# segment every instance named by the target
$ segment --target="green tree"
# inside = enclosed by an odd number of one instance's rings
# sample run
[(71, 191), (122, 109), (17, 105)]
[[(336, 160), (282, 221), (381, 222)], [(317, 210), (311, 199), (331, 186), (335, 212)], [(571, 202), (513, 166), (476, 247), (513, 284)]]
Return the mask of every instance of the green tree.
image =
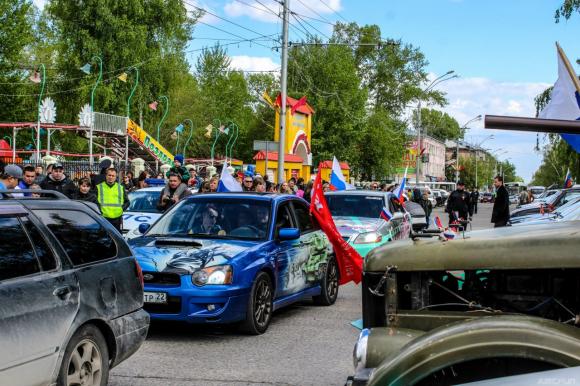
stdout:
[(557, 24), (560, 20), (560, 18), (569, 19), (574, 12), (580, 13), (580, 0), (564, 0), (563, 4), (557, 9), (555, 13), (555, 19)]
[(309, 103), (314, 109), (311, 145), (314, 156), (313, 164), (317, 165), (320, 161), (331, 159), (335, 155), (339, 160), (347, 161), (356, 168), (360, 154), (356, 145), (360, 141), (362, 132), (366, 121), (366, 112), (365, 108), (368, 98), (368, 93), (366, 87), (362, 86), (362, 81), (358, 74), (356, 64), (351, 50), (344, 46), (320, 46), (306, 45), (304, 46), (294, 46), (289, 52), (289, 94), (297, 98), (306, 95)]
[(359, 141), (357, 145), (360, 156), (356, 165), (360, 176), (364, 180), (379, 179), (381, 180), (387, 176), (394, 174), (395, 168), (399, 166), (405, 150), (405, 144), (407, 143), (406, 126), (403, 122), (392, 118), (383, 110), (375, 110), (366, 122)]
[[(29, 49), (34, 40), (35, 36), (33, 27), (35, 10), (30, 0), (0, 0), (0, 95), (0, 103), (6, 108), (0, 109), (0, 121), (22, 121), (22, 115), (34, 110), (32, 99), (22, 95), (33, 93), (36, 85), (25, 79), (34, 66), (28, 65)], [(2, 135), (10, 134), (5, 130)]]
[[(50, 84), (47, 91), (54, 94), (59, 110), (59, 120), (65, 122), (75, 122), (81, 106), (90, 101), (90, 92), (96, 79), (97, 67), (92, 59), (94, 55), (102, 58), (104, 77), (95, 94), (95, 111), (122, 115), (126, 114), (126, 102), (132, 83), (119, 82), (116, 77), (123, 71), (129, 72), (129, 66), (134, 65), (140, 68), (140, 85), (135, 95), (130, 115), (134, 118), (142, 111), (149, 130), (156, 127), (160, 114), (143, 110), (147, 103), (179, 86), (188, 70), (184, 52), (196, 18), (189, 17), (182, 0), (157, 0), (144, 2), (139, 0), (104, 0), (84, 1), (52, 0), (45, 6), (57, 37), (57, 66), (60, 79), (80, 79), (74, 83), (68, 83), (69, 91), (60, 84)], [(84, 77), (79, 68), (89, 61), (93, 63), (92, 74)], [(163, 131), (162, 138), (166, 138), (172, 131), (175, 120), (168, 122)]]
[[(432, 109), (423, 108), (421, 111), (421, 127), (424, 134), (431, 136), (442, 141), (459, 139), (463, 137), (462, 131), (457, 121), (446, 113)], [(414, 119), (417, 121), (417, 117), (415, 113)]]

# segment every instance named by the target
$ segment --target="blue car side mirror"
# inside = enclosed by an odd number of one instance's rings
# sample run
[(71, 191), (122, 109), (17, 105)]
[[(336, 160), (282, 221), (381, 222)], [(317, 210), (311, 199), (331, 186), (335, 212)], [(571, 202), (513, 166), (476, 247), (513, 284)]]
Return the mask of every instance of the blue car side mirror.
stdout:
[(300, 237), (300, 233), (299, 229), (295, 228), (281, 228), (279, 231), (278, 235), (278, 239), (282, 241), (296, 240)]
[(140, 225), (139, 223), (138, 231), (142, 234), (143, 234), (150, 228), (150, 224), (146, 223), (141, 223)]

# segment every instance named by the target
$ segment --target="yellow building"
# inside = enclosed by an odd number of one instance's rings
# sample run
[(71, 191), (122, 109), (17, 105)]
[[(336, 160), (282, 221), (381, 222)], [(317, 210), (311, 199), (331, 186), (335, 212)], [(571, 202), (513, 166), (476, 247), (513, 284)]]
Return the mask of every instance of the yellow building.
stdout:
[[(299, 157), (301, 161), (296, 158), (291, 162), (285, 157), (285, 174), (285, 181), (292, 177), (310, 179), (312, 162), (311, 141), (312, 119), (313, 109), (304, 101), (287, 97), (286, 106), (286, 129), (284, 149), (286, 154)], [(275, 121), (274, 140), (279, 141), (280, 110), (277, 108)], [(277, 169), (277, 161), (274, 163), (268, 163), (269, 175), (273, 174), (271, 169)], [(281, 107), (281, 98), (279, 94), (274, 105), (277, 107)], [(300, 167), (298, 167), (298, 162), (301, 162)], [(269, 152), (276, 155), (277, 160), (277, 153)], [(292, 109), (295, 110), (293, 115)], [(258, 166), (256, 170), (260, 170)]]
[[(278, 152), (268, 152), (266, 158), (266, 151), (259, 151), (254, 157), (256, 165), (256, 173), (257, 173), (263, 176), (268, 175), (271, 182), (277, 182)], [(284, 180), (286, 181), (292, 177), (297, 179), (301, 177), (307, 180), (306, 176), (301, 174), (303, 169), (303, 159), (297, 155), (289, 154), (285, 154), (284, 165), (285, 176)], [(267, 164), (268, 174), (266, 174), (266, 162)]]

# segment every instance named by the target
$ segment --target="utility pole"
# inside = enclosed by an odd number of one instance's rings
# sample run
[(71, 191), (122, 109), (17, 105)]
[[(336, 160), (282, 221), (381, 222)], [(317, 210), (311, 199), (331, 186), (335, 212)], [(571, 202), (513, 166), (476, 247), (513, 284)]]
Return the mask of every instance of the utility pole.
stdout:
[(278, 157), (278, 169), (277, 173), (278, 175), (277, 182), (281, 183), (285, 180), (284, 165), (285, 146), (286, 116), (287, 86), (288, 49), (289, 8), (289, 0), (283, 0), (283, 19), (282, 42), (281, 67), (281, 95), (280, 118)]

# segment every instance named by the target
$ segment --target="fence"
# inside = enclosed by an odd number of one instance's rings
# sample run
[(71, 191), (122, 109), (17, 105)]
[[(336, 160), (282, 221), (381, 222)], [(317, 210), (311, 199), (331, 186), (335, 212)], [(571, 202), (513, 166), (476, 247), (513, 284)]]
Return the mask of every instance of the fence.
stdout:
[[(57, 161), (63, 165), (65, 174), (73, 181), (77, 181), (81, 178), (99, 174), (100, 170), (97, 162), (91, 166), (88, 160), (65, 160), (63, 161)], [(121, 172), (130, 170), (130, 162), (127, 166), (124, 161), (114, 162), (114, 166)], [(29, 162), (18, 162), (15, 164), (23, 168), (28, 165), (35, 166), (46, 166), (41, 163)], [(12, 157), (0, 157), (0, 162), (7, 164), (12, 164)]]

